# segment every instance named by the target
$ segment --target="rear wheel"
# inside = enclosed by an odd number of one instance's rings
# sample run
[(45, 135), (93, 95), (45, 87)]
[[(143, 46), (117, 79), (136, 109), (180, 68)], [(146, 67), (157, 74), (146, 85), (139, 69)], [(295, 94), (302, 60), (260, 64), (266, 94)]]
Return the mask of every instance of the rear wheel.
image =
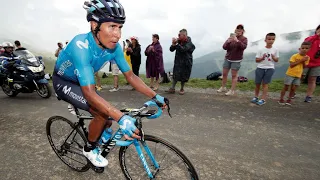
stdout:
[(18, 92), (14, 90), (12, 90), (8, 84), (6, 83), (8, 82), (4, 82), (1, 86), (2, 89), (5, 94), (10, 97), (14, 97), (17, 96)]
[[(149, 168), (153, 175), (155, 179), (168, 179), (191, 180), (199, 180), (196, 170), (190, 161), (180, 150), (170, 143), (158, 137), (153, 136), (149, 135), (144, 135), (145, 142), (152, 153), (160, 168), (156, 169), (146, 151), (142, 151), (148, 164)], [(150, 179), (147, 174), (145, 170), (143, 165), (139, 159), (134, 145), (129, 146), (120, 148), (119, 155), (120, 165), (123, 173), (127, 179)], [(142, 150), (144, 148), (141, 146)]]
[(38, 88), (39, 88), (37, 91), (38, 95), (43, 98), (49, 98), (51, 96), (52, 92), (50, 87), (49, 84), (44, 84), (40, 83), (42, 84), (38, 84)]
[(76, 128), (74, 124), (69, 120), (63, 117), (59, 116), (54, 116), (49, 118), (46, 125), (46, 131), (49, 142), (52, 148), (56, 154), (62, 161), (64, 163), (72, 169), (79, 172), (84, 172), (90, 169), (90, 164), (85, 156), (83, 155), (82, 150), (84, 146), (87, 142), (87, 140), (79, 128)]

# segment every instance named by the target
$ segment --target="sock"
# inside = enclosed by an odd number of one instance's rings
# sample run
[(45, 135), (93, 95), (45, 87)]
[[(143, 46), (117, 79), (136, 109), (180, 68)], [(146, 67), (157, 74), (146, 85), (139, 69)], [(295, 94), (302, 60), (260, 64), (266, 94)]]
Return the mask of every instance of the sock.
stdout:
[(89, 152), (94, 149), (96, 148), (96, 142), (87, 141), (89, 142), (85, 144), (87, 145), (84, 146), (84, 151)]

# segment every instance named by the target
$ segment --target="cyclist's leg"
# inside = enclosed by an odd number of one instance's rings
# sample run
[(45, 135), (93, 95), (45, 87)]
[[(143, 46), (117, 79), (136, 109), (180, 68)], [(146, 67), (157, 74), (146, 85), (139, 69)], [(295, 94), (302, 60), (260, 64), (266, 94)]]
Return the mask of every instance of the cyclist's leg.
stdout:
[(85, 145), (83, 152), (86, 157), (92, 162), (92, 164), (98, 167), (102, 167), (107, 166), (108, 162), (105, 158), (102, 157), (97, 147), (98, 143), (97, 143), (100, 136), (105, 126), (108, 125), (109, 128), (112, 123), (107, 120), (108, 118), (103, 116), (103, 115), (93, 108), (90, 107), (83, 95), (81, 89), (80, 85), (67, 81), (56, 75), (53, 75), (53, 86), (56, 93), (59, 98), (73, 105), (74, 107), (90, 112), (94, 117), (91, 121), (89, 125), (89, 131), (88, 144)]
[(112, 121), (107, 120), (108, 118), (96, 110), (92, 108), (90, 108), (89, 112), (91, 113), (94, 118), (90, 123), (89, 125), (89, 129), (88, 140), (90, 144), (95, 145), (96, 145), (102, 133), (105, 128), (110, 128), (112, 124)]
[(55, 91), (55, 92), (59, 98), (71, 104), (75, 107), (86, 111), (89, 111), (90, 108), (89, 105), (83, 95), (79, 84), (74, 83), (70, 81), (67, 81), (56, 75), (52, 75), (53, 87)]

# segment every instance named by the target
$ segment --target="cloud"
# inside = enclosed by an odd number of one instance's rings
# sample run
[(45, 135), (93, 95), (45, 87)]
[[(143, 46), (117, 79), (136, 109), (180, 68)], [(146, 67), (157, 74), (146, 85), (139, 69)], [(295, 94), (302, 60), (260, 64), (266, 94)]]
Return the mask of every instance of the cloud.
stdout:
[[(225, 40), (238, 24), (244, 24), (246, 31), (246, 35), (249, 41), (255, 41), (264, 37), (267, 32), (274, 32), (278, 34), (315, 28), (320, 23), (320, 17), (317, 13), (320, 8), (320, 3), (316, 0), (301, 1), (299, 0), (285, 0), (281, 1), (271, 0), (267, 1), (261, 0), (199, 0), (195, 1), (175, 0), (163, 0), (159, 1), (141, 0), (132, 1), (130, 0), (120, 0), (126, 10), (127, 20), (124, 26), (121, 41), (131, 36), (139, 36), (143, 51), (151, 41), (151, 35), (158, 32), (164, 51), (165, 62), (172, 62), (175, 54), (169, 51), (169, 47), (171, 43), (171, 38), (177, 36), (179, 30), (183, 28), (187, 29), (197, 47), (193, 57), (198, 57), (220, 49)], [(51, 1), (45, 0), (30, 0), (28, 1), (20, 0), (8, 1), (0, 7), (0, 16), (7, 18), (2, 18), (1, 29), (1, 34), (9, 38), (25, 41), (53, 53), (56, 48), (56, 42), (70, 40), (76, 35), (80, 33), (84, 33), (89, 31), (89, 25), (85, 18), (86, 13), (82, 6), (84, 0), (55, 0)], [(276, 43), (284, 47), (290, 47), (282, 43), (281, 39), (277, 39)], [(143, 62), (146, 57), (142, 54)]]

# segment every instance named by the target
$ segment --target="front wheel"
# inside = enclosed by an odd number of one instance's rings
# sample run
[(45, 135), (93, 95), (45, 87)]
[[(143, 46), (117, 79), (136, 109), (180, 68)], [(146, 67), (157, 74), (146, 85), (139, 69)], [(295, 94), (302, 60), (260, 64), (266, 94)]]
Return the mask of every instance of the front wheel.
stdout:
[[(155, 168), (150, 157), (146, 152), (147, 151), (142, 151), (148, 164), (149, 168), (153, 175), (155, 179), (168, 179), (191, 180), (199, 180), (196, 170), (190, 161), (180, 150), (170, 143), (158, 137), (153, 136), (149, 135), (145, 135), (144, 138), (146, 144), (148, 148), (152, 153), (154, 158), (157, 162), (160, 168)], [(150, 179), (147, 174), (145, 170), (143, 165), (139, 159), (134, 145), (130, 145), (132, 146), (121, 147), (119, 151), (119, 155), (120, 165), (123, 173), (128, 180), (135, 179)], [(143, 150), (143, 142), (140, 142), (141, 147)]]
[(39, 88), (37, 91), (38, 95), (43, 98), (49, 98), (51, 96), (52, 92), (50, 87), (49, 84), (44, 84), (40, 83), (42, 84), (38, 84), (38, 88)]

